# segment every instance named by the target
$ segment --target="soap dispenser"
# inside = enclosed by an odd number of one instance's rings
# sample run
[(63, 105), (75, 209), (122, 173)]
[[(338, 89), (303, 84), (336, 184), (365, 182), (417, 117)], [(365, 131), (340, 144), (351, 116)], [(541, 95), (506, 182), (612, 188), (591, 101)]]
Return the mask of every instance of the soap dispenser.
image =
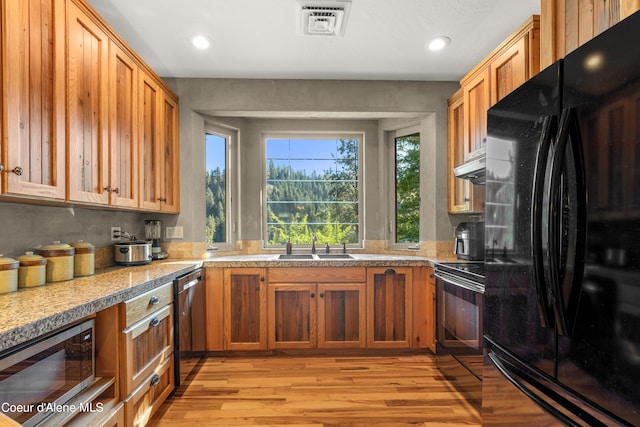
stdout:
[(286, 254), (290, 255), (292, 252), (292, 244), (290, 240), (289, 238), (286, 244)]

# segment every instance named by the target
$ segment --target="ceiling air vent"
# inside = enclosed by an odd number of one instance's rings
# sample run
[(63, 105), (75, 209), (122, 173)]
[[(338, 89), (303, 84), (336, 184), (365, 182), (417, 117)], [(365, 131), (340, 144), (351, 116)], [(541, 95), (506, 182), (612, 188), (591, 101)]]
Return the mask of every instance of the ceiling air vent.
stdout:
[(346, 23), (351, 5), (350, 1), (345, 1), (299, 0), (298, 21), (298, 33), (302, 35), (313, 35), (340, 36), (344, 34)]

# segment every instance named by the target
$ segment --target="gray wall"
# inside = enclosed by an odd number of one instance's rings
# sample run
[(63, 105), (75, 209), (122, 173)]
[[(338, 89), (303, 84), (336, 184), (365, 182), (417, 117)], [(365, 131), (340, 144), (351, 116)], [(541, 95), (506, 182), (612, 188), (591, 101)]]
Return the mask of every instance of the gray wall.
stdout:
[(380, 141), (385, 132), (404, 120), (421, 123), (425, 148), (424, 193), (423, 240), (447, 240), (452, 238), (451, 223), (447, 214), (446, 130), (447, 100), (459, 86), (457, 82), (336, 81), (332, 80), (174, 79), (168, 79), (169, 83), (180, 97), (181, 139), (181, 168), (195, 172), (183, 177), (181, 184), (181, 211), (177, 223), (185, 226), (185, 240), (201, 241), (204, 234), (204, 183), (201, 178), (204, 174), (204, 149), (203, 138), (206, 122), (234, 128), (240, 136), (240, 160), (239, 165), (241, 202), (238, 223), (240, 240), (261, 240), (261, 215), (260, 196), (262, 176), (261, 132), (275, 130), (281, 131), (304, 130), (357, 130), (365, 132), (365, 239), (384, 240), (387, 221), (383, 179), (384, 151)]
[(366, 239), (384, 239), (386, 218), (380, 171), (384, 165), (384, 152), (380, 143), (384, 130), (409, 117), (421, 117), (427, 154), (425, 161), (428, 166), (424, 173), (426, 181), (424, 223), (424, 240), (446, 240), (451, 238), (451, 224), (446, 211), (446, 129), (447, 99), (459, 86), (454, 82), (422, 82), (299, 80), (183, 79), (166, 79), (180, 97), (181, 213), (177, 215), (163, 215), (68, 207), (50, 207), (0, 201), (0, 218), (3, 224), (0, 239), (0, 253), (16, 256), (33, 247), (56, 240), (70, 242), (82, 239), (99, 246), (110, 246), (110, 226), (117, 226), (143, 237), (145, 219), (161, 219), (165, 226), (183, 225), (185, 242), (201, 242), (204, 238), (204, 134), (205, 120), (237, 129), (240, 139), (240, 163), (237, 170), (241, 183), (237, 238), (244, 240), (260, 239), (261, 212), (258, 198), (261, 184), (260, 132), (264, 130), (282, 130), (303, 129), (309, 126), (320, 128), (358, 129), (365, 132), (366, 189), (365, 202)]

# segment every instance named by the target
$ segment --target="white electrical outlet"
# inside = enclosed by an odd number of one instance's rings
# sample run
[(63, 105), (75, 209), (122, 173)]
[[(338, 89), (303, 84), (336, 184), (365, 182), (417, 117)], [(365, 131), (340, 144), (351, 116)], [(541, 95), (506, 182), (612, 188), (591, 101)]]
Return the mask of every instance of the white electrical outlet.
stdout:
[(111, 228), (111, 241), (120, 241), (121, 239), (121, 227), (117, 227), (113, 226)]
[(176, 226), (174, 227), (166, 227), (166, 237), (169, 239), (182, 239), (183, 237), (183, 226)]

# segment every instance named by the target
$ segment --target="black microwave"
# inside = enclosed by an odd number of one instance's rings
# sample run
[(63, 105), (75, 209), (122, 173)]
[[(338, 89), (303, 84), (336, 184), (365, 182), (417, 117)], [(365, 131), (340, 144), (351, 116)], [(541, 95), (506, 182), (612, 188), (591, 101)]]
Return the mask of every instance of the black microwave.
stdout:
[(56, 412), (69, 400), (92, 384), (95, 379), (94, 320), (88, 320), (63, 330), (44, 336), (8, 352), (0, 355), (0, 411), (17, 422), (28, 427), (39, 423)]

